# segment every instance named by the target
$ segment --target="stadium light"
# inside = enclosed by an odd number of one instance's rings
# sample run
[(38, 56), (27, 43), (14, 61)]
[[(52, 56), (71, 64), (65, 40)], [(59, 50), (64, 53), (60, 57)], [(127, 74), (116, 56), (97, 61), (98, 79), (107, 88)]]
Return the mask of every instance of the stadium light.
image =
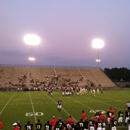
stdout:
[(35, 61), (35, 58), (33, 57), (29, 57), (30, 62), (31, 61)]
[(96, 61), (98, 64), (99, 69), (100, 67), (100, 60), (101, 62), (99, 55), (99, 49), (100, 49), (104, 47), (104, 41), (100, 39), (97, 38), (92, 41), (92, 46), (93, 48), (98, 50), (98, 52)]
[(31, 62), (31, 66), (32, 64), (35, 59), (33, 56), (33, 46), (38, 45), (41, 41), (40, 37), (38, 35), (32, 34), (26, 34), (23, 39), (26, 44), (32, 46), (30, 47), (31, 49), (31, 57), (29, 57), (29, 61)]
[(26, 34), (24, 37), (24, 42), (29, 45), (38, 45), (41, 41), (40, 37), (34, 34)]

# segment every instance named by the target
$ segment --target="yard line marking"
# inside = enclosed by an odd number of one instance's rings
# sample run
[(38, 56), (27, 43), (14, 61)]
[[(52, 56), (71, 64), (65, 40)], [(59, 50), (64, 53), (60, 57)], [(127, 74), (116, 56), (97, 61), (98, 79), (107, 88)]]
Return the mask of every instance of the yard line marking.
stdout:
[[(94, 100), (101, 103), (111, 107), (113, 105), (107, 104), (109, 103), (105, 103), (101, 101), (100, 101), (90, 98), (88, 99)], [(118, 107), (115, 108), (118, 108), (120, 110), (122, 109)], [(87, 98), (88, 98), (88, 97), (87, 96)]]
[(8, 104), (15, 95), (17, 92), (8, 100), (8, 101), (3, 108), (0, 113), (1, 114), (4, 110)]
[[(42, 93), (44, 95), (51, 99), (53, 102), (57, 104), (57, 102), (48, 96)], [(63, 107), (62, 108), (65, 113), (67, 113), (67, 115), (71, 116), (70, 115), (72, 114), (68, 113)], [(77, 120), (72, 116), (75, 121), (77, 122)]]
[(113, 100), (113, 101), (118, 102), (125, 103), (119, 100), (115, 100), (111, 98), (107, 98), (105, 97), (104, 98)]
[(29, 95), (32, 107), (32, 108), (34, 115), (35, 123), (37, 121), (34, 108), (32, 100), (30, 93), (27, 94)]
[(86, 107), (90, 109), (91, 111), (91, 109), (94, 110), (94, 109), (88, 106), (83, 104), (80, 102), (73, 99), (69, 97), (70, 99)]

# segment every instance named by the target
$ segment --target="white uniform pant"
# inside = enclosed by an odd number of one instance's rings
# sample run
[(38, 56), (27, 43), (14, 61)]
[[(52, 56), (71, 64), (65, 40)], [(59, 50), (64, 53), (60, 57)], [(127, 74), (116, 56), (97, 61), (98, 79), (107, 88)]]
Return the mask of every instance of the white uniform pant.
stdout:
[(119, 117), (118, 119), (118, 123), (122, 123), (123, 119), (123, 117)]
[(90, 129), (88, 130), (95, 130), (94, 127), (95, 126), (90, 126)]
[(113, 130), (117, 130), (116, 126), (114, 126), (110, 129)]
[(125, 123), (127, 123), (129, 118), (130, 117), (126, 117), (125, 119)]
[(130, 130), (130, 123), (128, 126), (128, 130)]
[(102, 127), (98, 127), (97, 130), (102, 130)]

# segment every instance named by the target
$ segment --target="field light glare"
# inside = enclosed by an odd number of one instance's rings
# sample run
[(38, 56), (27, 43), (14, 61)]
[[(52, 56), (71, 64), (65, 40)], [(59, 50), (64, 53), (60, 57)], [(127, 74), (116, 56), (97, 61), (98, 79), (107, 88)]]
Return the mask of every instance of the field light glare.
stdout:
[(104, 41), (100, 39), (95, 39), (92, 41), (92, 45), (94, 49), (95, 48), (99, 49), (104, 47)]
[(100, 62), (100, 59), (96, 59), (96, 62)]
[(35, 58), (33, 57), (29, 57), (30, 62), (31, 61), (35, 61)]
[(29, 45), (38, 45), (41, 41), (40, 37), (34, 34), (26, 34), (24, 37), (24, 42)]

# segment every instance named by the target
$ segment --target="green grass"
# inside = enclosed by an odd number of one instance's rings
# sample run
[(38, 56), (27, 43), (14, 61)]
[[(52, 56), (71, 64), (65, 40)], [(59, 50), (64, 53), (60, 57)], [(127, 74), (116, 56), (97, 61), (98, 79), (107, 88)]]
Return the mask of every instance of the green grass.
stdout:
[[(62, 116), (63, 121), (67, 119), (70, 115), (78, 122), (81, 116), (81, 111), (84, 110), (87, 114), (88, 119), (89, 119), (94, 116), (94, 113), (90, 113), (90, 110), (102, 110), (106, 111), (111, 107), (115, 106), (117, 108), (116, 117), (118, 111), (121, 110), (125, 111), (126, 107), (126, 103), (130, 98), (130, 90), (128, 89), (123, 89), (125, 90), (120, 90), (106, 91), (105, 90), (103, 94), (99, 93), (98, 95), (97, 93), (95, 97), (88, 92), (88, 94), (82, 95), (77, 96), (75, 92), (74, 95), (70, 96), (62, 96), (61, 92), (53, 92), (53, 96), (48, 96), (48, 93), (43, 91), (39, 92), (0, 92), (0, 119), (3, 123), (3, 130), (8, 130), (13, 128), (12, 124), (17, 121), (20, 121), (22, 126), (22, 130), (24, 130), (24, 125), (25, 125), (27, 121), (29, 121), (34, 124), (35, 124), (36, 120), (39, 119), (41, 120), (42, 124), (46, 123), (49, 119), (50, 121), (53, 115), (55, 115), (57, 119)], [(62, 109), (60, 113), (57, 109), (57, 101), (60, 99), (62, 102)], [(120, 130), (127, 130), (127, 128), (117, 128)], [(35, 115), (34, 113), (38, 114), (39, 116)]]

